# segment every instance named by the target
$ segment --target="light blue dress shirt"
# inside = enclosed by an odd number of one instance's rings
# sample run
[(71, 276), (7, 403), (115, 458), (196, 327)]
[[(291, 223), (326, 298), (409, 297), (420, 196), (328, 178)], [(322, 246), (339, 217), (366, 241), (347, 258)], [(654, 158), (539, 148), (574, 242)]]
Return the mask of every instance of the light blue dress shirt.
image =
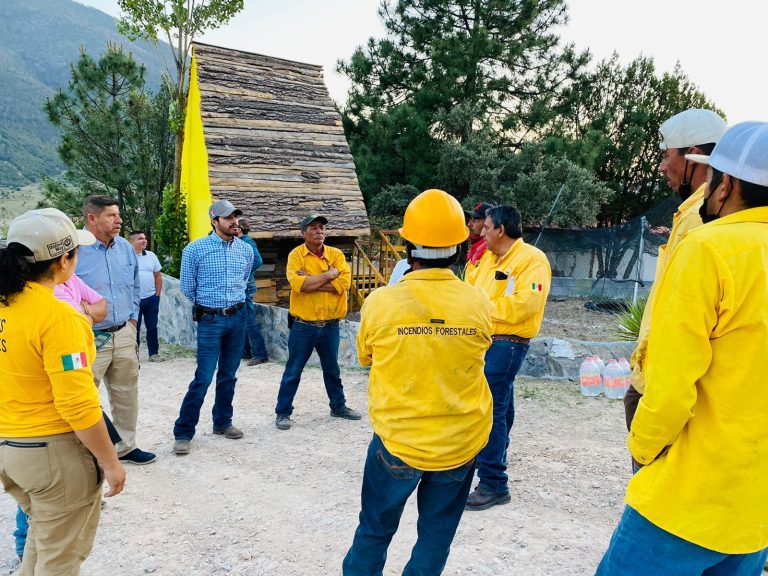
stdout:
[(94, 329), (102, 329), (120, 325), (130, 320), (137, 320), (140, 300), (139, 268), (135, 252), (131, 244), (119, 235), (107, 246), (98, 240), (92, 245), (80, 246), (78, 253), (78, 261), (76, 273), (84, 282), (108, 301), (108, 313), (105, 320), (95, 325)]

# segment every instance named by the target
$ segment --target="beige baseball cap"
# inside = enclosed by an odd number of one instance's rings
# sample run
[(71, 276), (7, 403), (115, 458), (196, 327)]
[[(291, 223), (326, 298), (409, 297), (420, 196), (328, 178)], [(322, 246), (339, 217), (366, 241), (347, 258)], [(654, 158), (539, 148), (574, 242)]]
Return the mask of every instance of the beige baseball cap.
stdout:
[(727, 128), (724, 119), (716, 113), (710, 110), (692, 108), (679, 113), (666, 120), (659, 128), (661, 139), (660, 146), (661, 150), (689, 147), (712, 143), (717, 143)]
[(50, 260), (60, 257), (80, 245), (90, 245), (96, 242), (95, 236), (87, 230), (77, 230), (69, 217), (59, 210), (54, 208), (45, 208), (29, 211), (15, 218), (10, 224), (7, 237), (7, 243), (18, 243), (29, 249), (33, 254), (26, 259), (32, 262), (41, 262)]

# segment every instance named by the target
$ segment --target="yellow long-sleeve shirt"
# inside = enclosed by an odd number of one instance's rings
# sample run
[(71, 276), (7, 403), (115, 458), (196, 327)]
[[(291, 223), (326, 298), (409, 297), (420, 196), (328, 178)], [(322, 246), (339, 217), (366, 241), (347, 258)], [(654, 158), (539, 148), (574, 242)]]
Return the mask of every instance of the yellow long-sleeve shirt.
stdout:
[(506, 254), (500, 257), (488, 250), (483, 255), (476, 270), (465, 279), (471, 284), (482, 289), (489, 297), (493, 306), (492, 319), (492, 334), (516, 335), (525, 338), (533, 338), (538, 334), (543, 318), (545, 305), (551, 286), (551, 269), (546, 255), (540, 250), (525, 243), (521, 237), (515, 241)]
[(98, 393), (93, 381), (91, 367), (95, 354), (93, 334), (85, 316), (68, 304), (56, 299), (51, 289), (31, 281), (6, 307), (0, 307), (0, 437), (33, 437), (59, 434), (87, 428), (97, 423), (102, 417)]
[[(324, 245), (322, 257), (318, 257), (309, 250), (305, 243), (291, 250), (288, 258), (287, 267), (287, 278), (291, 286), (290, 303), (290, 314), (307, 321), (321, 321), (341, 319), (347, 315), (347, 293), (351, 284), (351, 275), (349, 266), (341, 250)], [(336, 268), (341, 274), (330, 283), (337, 292), (335, 293), (321, 291), (305, 292), (300, 291), (307, 277), (297, 274), (301, 270), (309, 276), (321, 274), (328, 271), (332, 267)]]
[(448, 269), (423, 269), (410, 272), (394, 285), (378, 289), (367, 297), (363, 306), (357, 340), (358, 356), (361, 364), (371, 366), (369, 381), (369, 414), (373, 428), (389, 452), (419, 470), (449, 470), (469, 462), (487, 443), (492, 423), (492, 398), (483, 372), (485, 354), (491, 343), (491, 305), (484, 292), (461, 281)]
[(693, 230), (675, 250), (660, 281), (651, 312), (652, 328), (645, 367), (646, 388), (632, 425), (628, 443), (633, 458), (646, 465), (629, 483), (626, 502), (655, 525), (697, 545), (726, 554), (750, 553), (768, 547), (768, 387), (764, 368), (768, 350), (768, 207), (740, 211)]
[(651, 310), (656, 288), (666, 268), (667, 262), (675, 248), (691, 230), (703, 224), (698, 210), (703, 200), (707, 185), (705, 182), (694, 193), (681, 203), (673, 217), (673, 223), (667, 244), (660, 246), (653, 286), (649, 295), (639, 331), (638, 344), (630, 359), (630, 363), (633, 373), (633, 386), (637, 391), (642, 393), (645, 387), (644, 383), (643, 366), (647, 350), (651, 321)]

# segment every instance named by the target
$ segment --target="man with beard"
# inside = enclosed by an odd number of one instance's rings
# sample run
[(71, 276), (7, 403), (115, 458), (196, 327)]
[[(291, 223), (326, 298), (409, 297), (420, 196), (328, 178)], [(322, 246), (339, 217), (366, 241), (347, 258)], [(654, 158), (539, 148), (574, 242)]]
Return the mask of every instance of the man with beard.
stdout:
[(188, 455), (205, 396), (217, 366), (215, 401), (213, 408), (213, 433), (231, 439), (243, 438), (243, 432), (232, 424), (233, 409), (232, 404), (237, 379), (236, 372), (239, 366), (245, 338), (247, 321), (246, 287), (251, 274), (254, 255), (250, 247), (237, 237), (239, 230), (238, 218), (243, 213), (226, 200), (218, 200), (208, 209), (213, 231), (207, 236), (191, 243), (184, 248), (182, 255), (180, 286), (182, 292), (194, 305), (193, 314), (197, 324), (197, 370), (183, 401), (174, 428), (174, 454)]
[(630, 480), (625, 499), (627, 505), (598, 570), (597, 576), (682, 575), (756, 576), (761, 573), (768, 551), (768, 410), (763, 366), (768, 350), (768, 122), (742, 122), (724, 133), (710, 156), (687, 154), (687, 158), (708, 170), (708, 184), (700, 213), (705, 224), (690, 232), (670, 256), (650, 310), (652, 327), (646, 360), (646, 388), (632, 424), (627, 445), (635, 461), (643, 466)]
[(644, 388), (644, 365), (650, 329), (650, 312), (655, 290), (665, 270), (667, 259), (678, 244), (691, 230), (702, 224), (699, 212), (706, 188), (706, 166), (687, 160), (686, 154), (709, 154), (727, 128), (725, 122), (717, 113), (704, 109), (689, 109), (670, 118), (660, 126), (661, 144), (661, 156), (659, 169), (672, 189), (682, 200), (673, 218), (673, 224), (667, 244), (660, 247), (653, 286), (648, 298), (639, 333), (638, 344), (630, 360), (633, 373), (633, 381), (624, 398), (626, 421), (628, 430)]
[(280, 386), (275, 410), (276, 416), (276, 428), (287, 431), (291, 426), (292, 403), (297, 391), (303, 370), (313, 350), (317, 351), (321, 363), (325, 388), (330, 400), (330, 416), (351, 420), (360, 420), (360, 414), (346, 406), (337, 357), (340, 339), (339, 322), (347, 314), (347, 291), (352, 283), (350, 270), (342, 251), (324, 244), (328, 219), (318, 214), (310, 214), (301, 221), (301, 231), (305, 242), (290, 252), (287, 264), (287, 278), (291, 286), (289, 313), (293, 319), (288, 342), (288, 358)]

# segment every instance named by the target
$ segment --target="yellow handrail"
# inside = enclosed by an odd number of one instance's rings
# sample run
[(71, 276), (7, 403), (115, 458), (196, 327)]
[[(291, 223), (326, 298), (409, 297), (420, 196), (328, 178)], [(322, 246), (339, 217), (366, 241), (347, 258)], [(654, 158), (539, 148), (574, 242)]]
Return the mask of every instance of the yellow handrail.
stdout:
[(377, 269), (356, 239), (353, 246), (351, 262), (351, 272), (352, 280), (350, 294), (350, 308), (357, 309), (362, 306), (365, 296), (376, 288), (387, 285), (387, 281)]
[(384, 277), (388, 280), (393, 270), (396, 263), (403, 258), (404, 246), (395, 246), (390, 242), (389, 237), (398, 235), (397, 231), (393, 230), (379, 230), (378, 232), (380, 241), (379, 252), (380, 271)]

